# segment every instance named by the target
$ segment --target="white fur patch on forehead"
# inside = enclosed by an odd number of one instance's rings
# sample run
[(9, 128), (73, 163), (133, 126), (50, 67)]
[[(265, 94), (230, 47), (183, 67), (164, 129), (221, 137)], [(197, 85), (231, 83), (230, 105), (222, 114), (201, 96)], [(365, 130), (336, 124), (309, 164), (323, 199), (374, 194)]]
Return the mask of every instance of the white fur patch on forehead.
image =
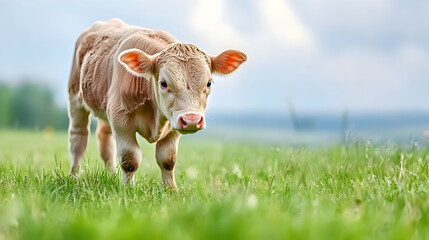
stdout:
[(197, 87), (201, 85), (201, 86), (205, 86), (211, 77), (211, 72), (209, 68), (209, 66), (207, 66), (203, 60), (199, 59), (191, 59), (186, 66), (186, 71), (188, 79), (188, 83), (193, 86)]
[(209, 56), (197, 47), (195, 45), (187, 43), (172, 43), (174, 44), (170, 44), (167, 48), (162, 51), (161, 52), (158, 58), (158, 64), (162, 65), (171, 60), (174, 59), (186, 62), (191, 59), (201, 59), (207, 62), (208, 66), (211, 67), (211, 61)]
[(160, 74), (166, 76), (170, 80), (170, 84), (172, 84), (177, 91), (189, 89), (199, 90), (208, 83), (207, 82), (211, 77), (210, 70), (208, 66), (204, 60), (200, 59), (193, 58), (186, 62), (181, 61), (176, 59), (172, 59), (164, 64), (160, 70)]
[(186, 73), (184, 70), (184, 65), (182, 62), (178, 61), (169, 61), (169, 62), (165, 64), (161, 71), (163, 71), (163, 74), (167, 75), (170, 80), (171, 80), (170, 84), (172, 84), (175, 86), (176, 90), (177, 88), (182, 89), (186, 88)]
[(210, 68), (211, 62), (209, 56), (192, 44), (175, 43), (170, 45), (159, 54), (157, 62), (163, 74), (166, 74), (170, 80), (175, 90), (179, 91), (189, 89), (200, 90), (202, 86), (205, 86), (210, 76)]

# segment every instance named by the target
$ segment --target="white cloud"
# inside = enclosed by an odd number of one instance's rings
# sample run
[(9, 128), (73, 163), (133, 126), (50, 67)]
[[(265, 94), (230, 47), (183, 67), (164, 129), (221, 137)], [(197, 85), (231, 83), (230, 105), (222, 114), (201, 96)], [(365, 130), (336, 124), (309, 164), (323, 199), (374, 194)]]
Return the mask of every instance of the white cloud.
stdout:
[(334, 55), (328, 56), (324, 55), (315, 60), (317, 68), (311, 69), (323, 79), (325, 79), (327, 85), (338, 86), (341, 91), (336, 93), (332, 92), (331, 94), (343, 96), (343, 103), (355, 110), (384, 110), (407, 109), (427, 109), (426, 104), (418, 99), (417, 94), (423, 94), (425, 83), (420, 79), (423, 79), (422, 72), (429, 67), (429, 56), (423, 48), (410, 44), (403, 44), (388, 54), (371, 50), (360, 48), (351, 48)]
[(427, 64), (429, 59), (428, 55), (425, 50), (425, 49), (419, 46), (412, 44), (402, 44), (397, 50), (397, 56), (396, 56), (400, 62), (401, 65), (406, 66), (413, 69), (417, 69)]
[(194, 33), (204, 40), (210, 46), (214, 49), (214, 46), (222, 48), (242, 48), (243, 45), (247, 45), (246, 39), (234, 28), (232, 24), (225, 21), (225, 17), (224, 0), (200, 0), (197, 1), (193, 10), (190, 15), (189, 22), (190, 26)]
[(378, 28), (387, 24), (392, 12), (393, 1), (389, 0), (349, 0), (345, 1), (337, 0), (326, 0), (322, 1), (318, 0), (300, 0), (293, 3), (299, 12), (304, 14), (308, 20), (310, 20), (314, 26), (323, 26), (331, 28), (343, 27), (352, 29), (355, 31), (361, 31), (366, 32), (375, 30), (379, 30)]
[[(280, 0), (253, 1), (254, 4), (250, 4), (251, 9), (245, 10), (221, 0), (197, 0), (194, 7), (191, 11), (189, 19), (189, 23), (192, 31), (197, 37), (202, 39), (209, 47), (214, 49), (225, 48), (236, 48), (246, 50), (252, 56), (259, 57), (268, 55), (279, 50), (314, 50), (316, 43), (314, 36), (310, 30), (300, 19), (293, 9), (287, 2)], [(235, 25), (234, 18), (229, 18), (230, 14), (239, 15), (253, 20), (248, 24), (245, 29), (238, 29)], [(252, 21), (257, 18), (256, 22)]]
[[(361, 105), (369, 106), (370, 105), (374, 106), (381, 103), (383, 105), (385, 100), (390, 97), (389, 95), (397, 91), (402, 84), (401, 80), (391, 63), (385, 56), (360, 49), (352, 49), (332, 57), (319, 60), (321, 64), (321, 74), (327, 76), (328, 84), (341, 86), (342, 90), (347, 102), (352, 108)], [(380, 94), (387, 97), (383, 99), (379, 99)]]
[(309, 29), (303, 24), (289, 4), (285, 1), (281, 0), (265, 0), (263, 1), (258, 1), (257, 7), (262, 18), (263, 26), (268, 28), (269, 34), (271, 34), (278, 44), (286, 48), (292, 48), (313, 47), (315, 43), (314, 37)]

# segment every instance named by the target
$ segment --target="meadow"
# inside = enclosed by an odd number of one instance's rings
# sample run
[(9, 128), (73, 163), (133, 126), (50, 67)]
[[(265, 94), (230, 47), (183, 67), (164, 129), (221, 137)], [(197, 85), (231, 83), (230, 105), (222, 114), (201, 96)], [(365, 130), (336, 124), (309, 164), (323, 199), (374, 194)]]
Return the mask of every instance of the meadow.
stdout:
[(177, 193), (164, 189), (160, 183), (160, 172), (154, 157), (154, 145), (150, 145), (140, 139), (144, 159), (137, 173), (136, 186), (123, 185), (120, 170), (114, 176), (106, 172), (98, 153), (94, 136), (91, 137), (80, 178), (69, 177), (69, 161), (67, 149), (67, 136), (66, 132), (16, 131), (2, 130), (0, 134), (0, 239), (425, 239), (429, 238), (429, 148), (414, 143), (399, 145), (389, 142), (375, 144), (368, 141), (359, 141), (327, 147), (292, 146), (284, 144), (263, 144), (215, 139), (202, 139), (197, 136), (186, 136), (181, 139), (176, 168), (176, 179), (179, 189)]

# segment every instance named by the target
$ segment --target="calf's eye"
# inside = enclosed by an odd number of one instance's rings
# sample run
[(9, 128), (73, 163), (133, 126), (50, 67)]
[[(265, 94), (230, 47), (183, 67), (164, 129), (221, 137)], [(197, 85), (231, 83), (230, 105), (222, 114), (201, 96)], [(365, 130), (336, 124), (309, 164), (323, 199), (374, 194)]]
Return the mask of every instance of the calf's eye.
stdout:
[(210, 88), (212, 84), (212, 80), (209, 80), (207, 84), (207, 88)]
[(162, 89), (166, 89), (168, 85), (167, 84), (165, 80), (161, 80), (160, 83), (160, 85)]

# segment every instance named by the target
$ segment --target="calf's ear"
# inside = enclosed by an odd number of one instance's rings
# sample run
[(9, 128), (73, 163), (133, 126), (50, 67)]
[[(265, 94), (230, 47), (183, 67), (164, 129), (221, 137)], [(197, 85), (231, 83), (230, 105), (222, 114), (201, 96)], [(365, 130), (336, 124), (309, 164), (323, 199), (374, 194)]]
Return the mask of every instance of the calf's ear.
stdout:
[(127, 71), (136, 76), (141, 77), (148, 73), (153, 73), (155, 68), (156, 56), (157, 55), (148, 55), (139, 49), (129, 49), (120, 53), (118, 57), (118, 61), (124, 66)]
[(232, 72), (238, 68), (241, 64), (247, 60), (247, 58), (246, 54), (240, 51), (236, 50), (227, 50), (216, 56), (215, 56), (211, 58), (212, 64), (212, 72), (223, 74), (228, 74)]

